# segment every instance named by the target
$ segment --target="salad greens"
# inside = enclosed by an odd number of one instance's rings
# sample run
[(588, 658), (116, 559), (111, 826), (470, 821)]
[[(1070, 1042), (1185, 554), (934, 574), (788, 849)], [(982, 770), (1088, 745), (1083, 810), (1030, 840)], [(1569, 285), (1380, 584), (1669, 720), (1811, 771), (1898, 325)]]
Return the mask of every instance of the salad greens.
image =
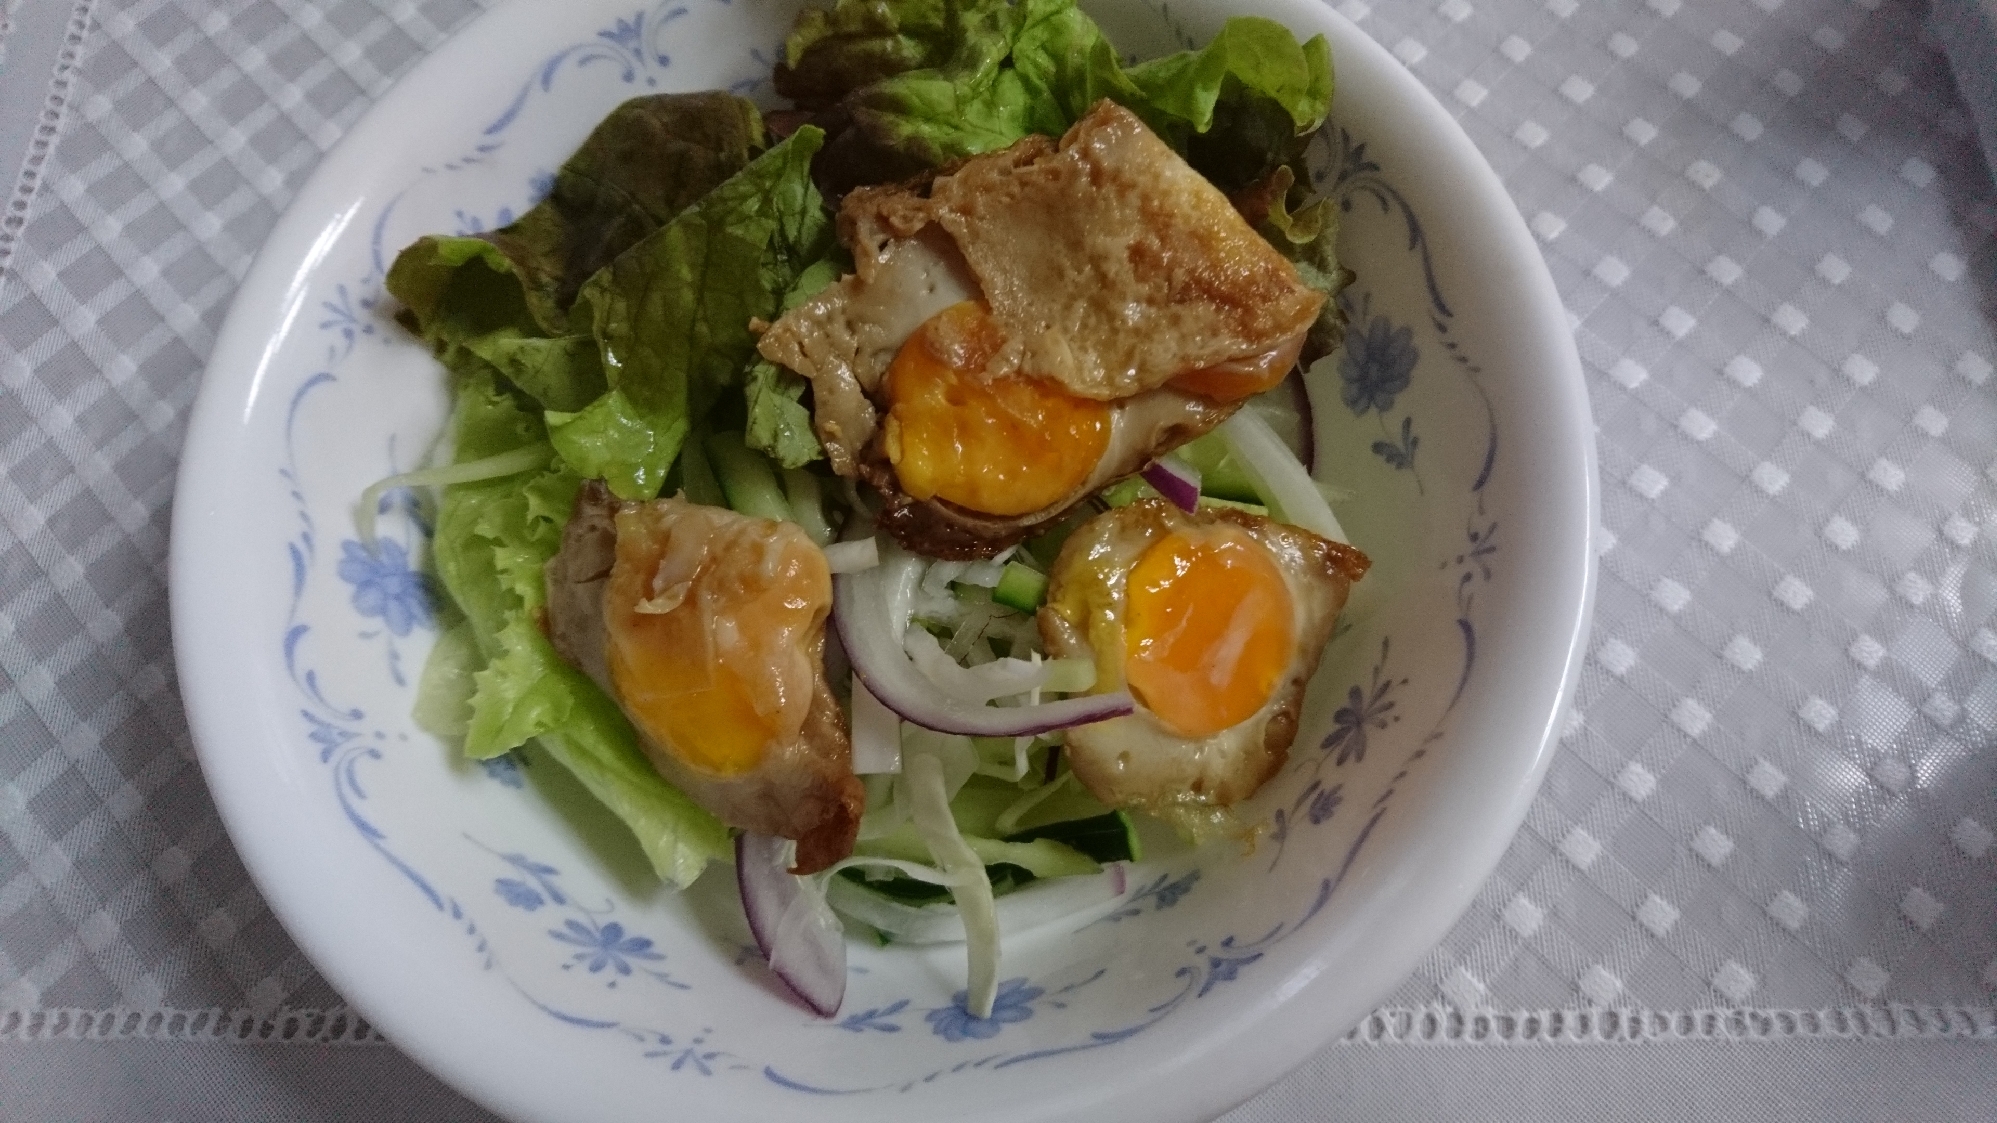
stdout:
[[(1281, 24), (1255, 17), (1233, 17), (1207, 46), (1126, 67), (1095, 23), (1069, 0), (841, 0), (828, 12), (807, 12), (789, 38), (775, 76), (777, 90), (815, 112), (811, 119), (829, 134), (815, 174), (828, 191), (840, 194), (854, 185), (901, 178), (968, 156), (1001, 149), (1034, 132), (1058, 137), (1100, 99), (1108, 97), (1136, 113), (1206, 178), (1232, 195), (1268, 240), (1295, 263), (1306, 283), (1333, 298), (1352, 279), (1335, 259), (1337, 213), (1328, 199), (1314, 200), (1304, 150), (1328, 113), (1334, 83), (1329, 48), (1322, 35), (1301, 43)], [(1337, 347), (1345, 316), (1329, 298), (1303, 354), (1307, 363)]]
[[(1311, 196), (1303, 150), (1327, 114), (1333, 87), (1329, 49), (1321, 36), (1302, 43), (1270, 20), (1233, 18), (1207, 47), (1129, 66), (1073, 0), (844, 0), (798, 19), (773, 79), (799, 106), (778, 128), (746, 100), (723, 92), (638, 97), (614, 110), (554, 176), (547, 196), (510, 225), (484, 234), (424, 237), (401, 253), (386, 277), (404, 323), (453, 373), (452, 464), (383, 484), (445, 484), (436, 511), (432, 564), (454, 607), (420, 686), (418, 720), (485, 759), (536, 741), (632, 830), (660, 876), (683, 886), (730, 850), (727, 828), (657, 775), (616, 703), (556, 654), (542, 631), (543, 577), (584, 479), (601, 477), (624, 500), (684, 490), (691, 499), (795, 517), (821, 542), (830, 538), (812, 465), (823, 458), (799, 377), (755, 355), (756, 329), (849, 271), (828, 202), (857, 184), (888, 182), (1038, 134), (1059, 135), (1105, 96), (1130, 108), (1225, 192), (1313, 286), (1334, 294), (1348, 279), (1332, 254), (1336, 212)], [(1136, 855), (1129, 820), (1058, 780), (1046, 745), (1035, 745), (1033, 771), (988, 760), (946, 785), (930, 774), (900, 819), (860, 845), (861, 854), (926, 860), (945, 845), (949, 867), (983, 864), (1000, 888)], [(1046, 580), (1030, 567), (1007, 568), (994, 611), (1031, 610)], [(951, 890), (901, 877), (882, 891), (930, 900)], [(1330, 300), (1313, 347), (1343, 327)], [(957, 826), (946, 831), (938, 799), (947, 800)], [(362, 522), (371, 522), (379, 489), (370, 489)]]

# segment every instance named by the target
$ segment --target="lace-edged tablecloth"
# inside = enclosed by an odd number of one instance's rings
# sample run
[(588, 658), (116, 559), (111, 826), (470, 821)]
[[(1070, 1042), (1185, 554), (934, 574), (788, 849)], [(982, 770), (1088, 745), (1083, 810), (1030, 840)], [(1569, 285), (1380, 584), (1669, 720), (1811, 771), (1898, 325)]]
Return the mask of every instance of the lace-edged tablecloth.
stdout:
[[(1875, 1102), (1970, 1119), (1997, 1066), (1997, 347), (1997, 195), (1947, 57), (1969, 58), (1959, 20), (1941, 41), (1920, 5), (1897, 0), (1343, 0), (1337, 6), (1434, 90), (1491, 160), (1539, 238), (1574, 323), (1600, 429), (1606, 548), (1592, 653), (1550, 777), (1496, 877), (1388, 1006), (1238, 1119), (1302, 1119), (1329, 1107), (1376, 1111), (1410, 1081), (1434, 1081), (1429, 1107), (1528, 1102), (1699, 1115), (1728, 1087), (1739, 1109), (1768, 1094), (1731, 1048), (1753, 1041), (1796, 1061), (1789, 1090), (1827, 1119)], [(424, 1079), (393, 1052), (327, 1046), (377, 1041), (293, 946), (250, 884), (207, 798), (177, 699), (165, 607), (167, 513), (186, 415), (217, 326), (263, 237), (323, 153), (394, 78), (485, 6), (483, 0), (43, 0), (0, 8), (0, 158), (22, 161), (0, 220), (0, 1071), (0, 1115), (158, 1094), (200, 1075), (308, 1090), (336, 1080)], [(479, 1118), (477, 1110), (427, 1082), (426, 1118)], [(267, 1041), (321, 1043), (263, 1063)], [(1573, 1098), (1593, 1080), (1623, 1090), (1610, 1099)], [(1665, 1039), (1686, 1052), (1630, 1051)]]

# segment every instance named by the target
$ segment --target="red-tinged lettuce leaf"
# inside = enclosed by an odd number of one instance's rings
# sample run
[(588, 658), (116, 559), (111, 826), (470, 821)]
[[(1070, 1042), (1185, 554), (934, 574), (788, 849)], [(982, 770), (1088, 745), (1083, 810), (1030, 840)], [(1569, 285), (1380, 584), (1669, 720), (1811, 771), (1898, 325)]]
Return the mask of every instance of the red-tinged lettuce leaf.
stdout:
[(548, 196), (516, 221), (493, 233), (460, 237), (424, 237), (400, 254), (389, 271), (385, 286), (404, 306), (399, 318), (454, 370), (465, 368), (467, 353), (492, 366), (549, 410), (578, 411), (603, 394), (607, 383), (587, 324), (571, 326), (569, 313), (580, 288), (589, 277), (746, 165), (764, 143), (760, 116), (751, 104), (730, 94), (706, 93), (651, 96), (630, 100), (613, 111), (557, 173)]
[(947, 65), (964, 43), (968, 26), (1003, 12), (1007, 5), (1000, 0), (965, 3), (960, 0), (904, 0), (898, 3), (883, 3), (878, 0), (841, 0), (829, 9), (808, 9), (798, 16), (773, 77), (776, 92), (811, 110), (827, 106), (858, 88), (894, 75)]
[(403, 303), (402, 322), (425, 339), (439, 359), (452, 371), (493, 368), (548, 408), (576, 409), (601, 394), (606, 387), (593, 343), (586, 335), (548, 338), (534, 324), (512, 264), (493, 244), (479, 238), (427, 236), (401, 252), (389, 273), (386, 287)]
[(833, 244), (832, 222), (810, 177), (810, 163), (824, 134), (806, 125), (599, 272), (585, 286), (576, 307), (579, 318), (586, 307), (612, 394), (572, 416), (553, 418), (562, 459), (583, 476), (602, 477), (622, 499), (645, 499), (657, 494), (686, 437), (730, 387), (740, 386), (755, 349), (752, 321), (776, 316), (782, 301), (808, 267), (826, 258)]

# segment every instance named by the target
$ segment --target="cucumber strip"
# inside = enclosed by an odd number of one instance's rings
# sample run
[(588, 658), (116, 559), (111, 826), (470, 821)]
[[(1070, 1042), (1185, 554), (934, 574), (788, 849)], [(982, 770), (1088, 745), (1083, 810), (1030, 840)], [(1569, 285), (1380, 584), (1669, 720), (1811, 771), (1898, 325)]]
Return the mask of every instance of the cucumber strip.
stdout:
[(1073, 778), (1072, 772), (1063, 772), (1052, 781), (1041, 785), (1025, 793), (999, 813), (995, 821), (995, 829), (1006, 837), (1018, 833), (1018, 825), (1022, 818)]
[[(897, 875), (881, 878), (868, 877), (862, 869), (848, 868), (839, 871), (839, 881), (899, 904), (917, 907), (932, 905), (951, 905), (954, 901), (953, 893), (947, 885), (924, 877)], [(1022, 867), (1004, 863), (987, 866), (985, 872), (995, 900), (1041, 880)]]
[(1270, 509), (1261, 504), (1220, 498), (1209, 495), (1202, 495), (1199, 502), (1200, 508), (1224, 508), (1237, 510), (1256, 515), (1267, 517)]
[(1060, 550), (1072, 533), (1096, 514), (1094, 506), (1088, 503), (1077, 504), (1075, 510), (1051, 529), (1029, 540), (1023, 547), (1024, 552), (1044, 569), (1051, 569), (1058, 558)]
[(1116, 508), (1126, 506), (1142, 498), (1155, 496), (1156, 492), (1139, 477), (1132, 476), (1111, 485), (1098, 493), (1098, 497), (1109, 507)]
[[(1049, 836), (1002, 840), (964, 834), (963, 840), (985, 866), (1014, 865), (1037, 877), (1060, 877), (1097, 873), (1100, 869), (1099, 862), (1064, 839)], [(884, 836), (859, 842), (855, 849), (856, 857), (918, 863), (930, 862), (932, 855), (921, 832), (912, 824), (905, 825)], [(1042, 832), (1071, 825), (1063, 823), (1035, 829)], [(1099, 848), (1115, 852), (1116, 847), (1104, 845)]]
[(729, 504), (701, 442), (697, 440), (689, 440), (683, 444), (680, 456), (681, 487), (687, 501), (701, 505), (725, 507)]
[(822, 496), (818, 478), (803, 469), (785, 469), (782, 473), (782, 483), (792, 521), (796, 522), (818, 546), (824, 547), (833, 541), (834, 534), (825, 516)]
[(781, 521), (794, 521), (792, 509), (781, 488), (775, 471), (766, 457), (748, 448), (739, 433), (725, 432), (710, 435), (705, 443), (728, 506), (739, 513)]
[(1202, 493), (1207, 496), (1250, 503), (1260, 502), (1253, 478), (1233, 456), (1225, 437), (1217, 432), (1210, 432), (1179, 448), (1176, 453), (1200, 472)]
[(992, 599), (998, 603), (1022, 612), (1033, 612), (1043, 603), (1048, 583), (1048, 577), (1017, 561), (1006, 563), (999, 580), (992, 592)]
[(1054, 841), (1100, 862), (1141, 860), (1142, 848), (1133, 823), (1125, 811), (1117, 810), (1107, 814), (1084, 819), (1053, 822), (1006, 836), (1005, 841), (1010, 843)]

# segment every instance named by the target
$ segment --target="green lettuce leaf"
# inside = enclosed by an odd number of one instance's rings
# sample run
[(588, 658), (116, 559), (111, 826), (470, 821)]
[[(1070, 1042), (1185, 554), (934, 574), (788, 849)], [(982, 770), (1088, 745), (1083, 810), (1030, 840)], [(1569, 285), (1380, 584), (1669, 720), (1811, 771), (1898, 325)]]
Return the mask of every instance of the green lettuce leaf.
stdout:
[[(812, 423), (811, 412), (802, 402), (808, 381), (781, 366), (758, 358), (747, 371), (744, 388), (746, 409), (745, 444), (768, 455), (785, 468), (796, 469), (824, 457), (823, 449)], [(851, 268), (850, 258), (836, 246), (829, 255), (802, 270), (781, 301), (780, 312), (788, 312), (834, 282)]]
[(538, 323), (552, 336), (567, 328), (567, 313), (582, 285), (600, 269), (741, 169), (765, 144), (760, 114), (747, 100), (719, 91), (656, 95), (628, 100), (606, 117), (556, 175), (549, 196), (515, 222), (488, 237), (516, 266)]
[(1327, 115), (1333, 86), (1329, 48), (1322, 35), (1300, 44), (1284, 26), (1258, 17), (1231, 18), (1209, 45), (1128, 68), (1094, 22), (1069, 0), (970, 0), (955, 5), (929, 0), (844, 0), (829, 12), (805, 13), (785, 46), (791, 72), (827, 76), (811, 87), (807, 106), (832, 102), (817, 116), (832, 135), (818, 164), (819, 179), (833, 191), (900, 178), (967, 156), (1003, 148), (1032, 133), (1058, 135), (1103, 97), (1113, 99), (1139, 115), (1199, 170), (1227, 191), (1251, 184), (1296, 157)]
[(1152, 110), (1184, 121), (1197, 134), (1214, 128), (1217, 111), (1230, 99), (1251, 95), (1271, 100), (1289, 116), (1292, 135), (1305, 135), (1317, 129), (1327, 115), (1333, 90), (1329, 43), (1320, 35), (1300, 44), (1286, 26), (1260, 17), (1229, 18), (1218, 35), (1202, 49), (1167, 56), (1136, 65), (1128, 71), (1128, 79), (1144, 93)]
[(601, 476), (622, 499), (648, 499), (658, 492), (686, 436), (728, 388), (739, 384), (756, 348), (751, 320), (771, 318), (806, 268), (828, 256), (833, 239), (832, 222), (810, 177), (810, 162), (824, 134), (806, 125), (599, 272), (583, 287), (576, 313), (588, 307), (606, 375), (614, 393), (571, 418), (556, 419), (557, 446), (573, 468), (585, 476)]
[(1343, 341), (1348, 318), (1337, 297), (1354, 278), (1353, 272), (1338, 263), (1336, 249), (1340, 211), (1330, 197), (1313, 197), (1296, 169), (1303, 165), (1300, 156), (1294, 165), (1279, 166), (1260, 183), (1236, 196), (1236, 204), (1268, 242), (1290, 259), (1302, 281), (1326, 295), (1326, 301), (1311, 329), (1299, 359), (1306, 367), (1335, 350)]
[(492, 367), (548, 408), (577, 409), (604, 391), (605, 382), (592, 339), (585, 335), (550, 338), (539, 334), (512, 263), (491, 243), (480, 238), (428, 236), (401, 252), (387, 276), (387, 289), (404, 304), (401, 320), (425, 339), (448, 368), (461, 372), (470, 367)]
[(398, 255), (386, 279), (386, 289), (404, 305), (399, 317), (455, 372), (472, 365), (467, 354), (496, 369), (549, 410), (578, 412), (608, 388), (596, 344), (584, 325), (571, 327), (570, 308), (586, 279), (746, 165), (764, 141), (760, 117), (752, 104), (726, 93), (656, 95), (624, 102), (605, 119), (555, 176), (548, 197), (503, 229), (474, 237), (424, 237)]
[(784, 468), (798, 468), (824, 457), (823, 447), (813, 427), (811, 413), (801, 400), (808, 384), (803, 378), (769, 361), (759, 359), (748, 371), (745, 388), (747, 420), (744, 438), (746, 446), (766, 454)]
[(1021, 6), (1021, 23), (1013, 45), (1011, 61), (1029, 100), (1030, 131), (1057, 137), (1100, 100), (1107, 97), (1141, 115), (1156, 131), (1165, 121), (1151, 119), (1155, 116), (1148, 94), (1130, 80), (1115, 49), (1092, 20), (1073, 6), (1072, 0), (1029, 0)]
[(831, 104), (860, 86), (913, 70), (930, 69), (944, 65), (960, 48), (966, 36), (965, 26), (1005, 9), (1004, 0), (983, 0), (968, 5), (957, 0), (904, 0), (898, 3), (882, 3), (877, 0), (840, 0), (830, 9), (808, 9), (799, 15), (774, 74), (775, 91), (809, 109)]
[[(462, 729), (466, 754), (478, 759), (495, 757), (535, 738), (632, 829), (662, 878), (688, 884), (708, 860), (726, 856), (727, 829), (652, 770), (627, 720), (598, 687), (560, 658), (535, 622), (545, 599), (543, 568), (557, 550), (581, 477), (558, 462), (546, 470), (445, 489), (431, 549), (439, 579), (462, 613), (473, 654), (461, 634), (439, 644), (432, 658), (446, 663), (424, 673), (425, 687), (449, 713), (448, 726)], [(459, 462), (477, 460), (549, 439), (540, 415), (505, 388), (493, 370), (473, 371), (459, 379), (453, 426)], [(462, 697), (465, 672), (472, 667), (469, 699)]]

